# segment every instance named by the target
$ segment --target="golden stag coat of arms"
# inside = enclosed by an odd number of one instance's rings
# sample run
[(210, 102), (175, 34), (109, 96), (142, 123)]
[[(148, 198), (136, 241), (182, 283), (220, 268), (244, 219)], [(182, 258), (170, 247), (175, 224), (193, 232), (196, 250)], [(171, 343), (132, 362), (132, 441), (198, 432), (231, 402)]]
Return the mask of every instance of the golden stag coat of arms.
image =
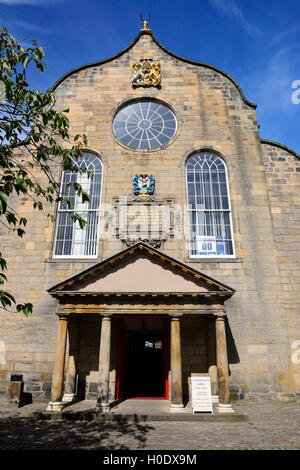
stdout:
[(160, 84), (161, 77), (160, 70), (160, 62), (159, 58), (142, 58), (137, 60), (133, 63), (132, 70), (132, 85), (135, 87), (144, 86), (142, 87), (151, 86), (156, 86)]

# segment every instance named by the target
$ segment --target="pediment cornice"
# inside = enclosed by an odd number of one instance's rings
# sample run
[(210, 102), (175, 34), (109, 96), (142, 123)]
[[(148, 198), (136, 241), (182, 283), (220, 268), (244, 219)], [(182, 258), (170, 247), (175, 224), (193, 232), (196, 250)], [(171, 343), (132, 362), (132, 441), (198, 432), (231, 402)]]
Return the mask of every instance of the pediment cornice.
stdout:
[[(91, 296), (119, 296), (134, 297), (138, 296), (165, 297), (173, 296), (180, 297), (209, 297), (216, 296), (229, 297), (233, 295), (236, 290), (212, 278), (192, 267), (142, 242), (139, 242), (129, 247), (48, 289), (49, 294), (56, 297), (69, 296), (78, 296), (82, 297)], [(143, 275), (146, 282), (140, 282)]]

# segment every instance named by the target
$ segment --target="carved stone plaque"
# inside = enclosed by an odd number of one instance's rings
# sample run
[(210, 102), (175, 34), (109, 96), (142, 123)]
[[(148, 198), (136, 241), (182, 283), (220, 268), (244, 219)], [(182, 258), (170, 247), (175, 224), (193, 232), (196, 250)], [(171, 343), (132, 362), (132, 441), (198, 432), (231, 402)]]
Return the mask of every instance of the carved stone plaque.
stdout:
[(117, 220), (116, 233), (117, 236), (127, 247), (139, 241), (143, 241), (157, 248), (164, 242), (170, 238), (179, 237), (181, 233), (179, 234), (181, 227), (174, 226), (175, 219), (177, 222), (177, 216), (182, 217), (172, 199), (167, 199), (144, 202), (138, 202), (134, 199), (120, 198), (115, 198), (114, 202), (114, 206), (117, 211), (116, 222)]

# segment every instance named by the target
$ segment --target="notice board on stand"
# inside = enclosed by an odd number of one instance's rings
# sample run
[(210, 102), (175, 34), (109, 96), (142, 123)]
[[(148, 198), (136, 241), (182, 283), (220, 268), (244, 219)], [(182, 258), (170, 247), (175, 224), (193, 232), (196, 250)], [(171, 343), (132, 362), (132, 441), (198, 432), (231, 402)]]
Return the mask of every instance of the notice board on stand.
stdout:
[(192, 374), (191, 379), (191, 389), (192, 407), (193, 413), (198, 413), (196, 412), (203, 413), (213, 413), (213, 408), (211, 390), (211, 385), (210, 376), (196, 375)]

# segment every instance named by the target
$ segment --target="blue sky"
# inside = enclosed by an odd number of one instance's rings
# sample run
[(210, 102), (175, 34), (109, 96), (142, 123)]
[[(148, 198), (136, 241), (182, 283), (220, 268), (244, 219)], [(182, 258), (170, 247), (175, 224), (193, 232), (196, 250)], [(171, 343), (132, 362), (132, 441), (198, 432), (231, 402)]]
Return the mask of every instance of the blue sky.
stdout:
[(45, 51), (48, 68), (41, 78), (38, 73), (30, 74), (30, 83), (34, 88), (44, 89), (51, 86), (65, 72), (80, 65), (106, 58), (125, 48), (135, 37), (141, 27), (140, 11), (146, 18), (151, 11), (150, 27), (159, 41), (168, 49), (181, 56), (216, 66), (229, 74), (239, 83), (248, 99), (258, 104), (257, 113), (261, 137), (283, 143), (300, 153), (300, 104), (292, 104), (292, 94), (298, 90), (291, 87), (294, 81), (300, 81), (300, 0), (166, 0), (113, 1), (95, 0), (0, 0), (0, 10), (1, 26), (5, 26), (17, 39), (24, 40), (24, 46), (31, 44), (33, 38)]

